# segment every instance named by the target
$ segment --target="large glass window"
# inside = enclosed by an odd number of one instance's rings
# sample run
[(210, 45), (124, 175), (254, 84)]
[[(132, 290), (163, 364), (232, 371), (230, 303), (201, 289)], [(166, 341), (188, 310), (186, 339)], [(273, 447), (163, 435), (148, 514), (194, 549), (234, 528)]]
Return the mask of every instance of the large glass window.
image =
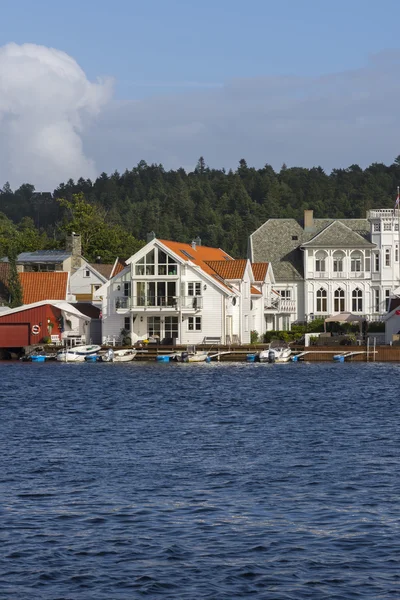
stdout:
[(155, 248), (148, 252), (146, 256), (137, 261), (135, 268), (135, 275), (144, 275), (148, 276), (155, 275), (157, 265), (157, 275), (163, 275), (176, 276), (178, 271), (176, 261), (166, 253), (160, 249)]
[(352, 293), (352, 311), (355, 312), (362, 312), (363, 308), (363, 296), (362, 292), (363, 291), (358, 288), (356, 288)]
[(344, 312), (345, 310), (345, 293), (343, 289), (339, 288), (334, 292), (334, 312)]
[(161, 332), (161, 318), (159, 317), (148, 317), (147, 319), (148, 331), (149, 336), (159, 336), (160, 338)]
[(316, 312), (320, 313), (323, 312), (327, 312), (327, 292), (325, 289), (321, 288), (317, 290), (316, 297)]
[(165, 337), (168, 338), (178, 338), (178, 317), (167, 317), (169, 316), (165, 317)]
[(158, 249), (158, 275), (177, 275), (177, 263), (170, 256), (160, 249)]

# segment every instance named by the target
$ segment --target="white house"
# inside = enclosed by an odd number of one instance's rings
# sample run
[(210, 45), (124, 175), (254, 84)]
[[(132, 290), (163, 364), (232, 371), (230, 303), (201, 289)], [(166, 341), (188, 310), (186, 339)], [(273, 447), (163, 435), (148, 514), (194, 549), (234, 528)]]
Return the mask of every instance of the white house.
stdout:
[[(156, 336), (165, 343), (198, 344), (203, 342), (228, 343), (249, 343), (253, 328), (261, 335), (266, 331), (265, 307), (271, 304), (273, 277), (272, 268), (266, 264), (252, 265), (248, 259), (235, 260), (221, 249), (207, 247), (195, 242), (191, 244), (154, 239), (126, 261), (128, 266), (96, 291), (96, 295), (102, 302), (103, 340), (120, 336), (122, 328), (129, 332), (133, 343), (149, 336)], [(269, 306), (271, 311), (279, 312), (278, 302), (276, 307)]]
[(94, 301), (95, 292), (107, 281), (123, 269), (125, 265), (118, 257), (113, 264), (90, 263), (83, 259), (81, 266), (74, 271), (71, 275), (70, 280), (71, 293), (75, 296), (78, 302), (90, 302)]
[(388, 209), (368, 211), (366, 219), (314, 219), (312, 210), (305, 210), (303, 224), (293, 219), (270, 219), (250, 236), (250, 258), (254, 261), (272, 261), (276, 278), (275, 290), (292, 303), (288, 308), (288, 318), (285, 324), (287, 329), (294, 321), (303, 321), (347, 311), (365, 316), (370, 320), (379, 319), (386, 313), (390, 297), (400, 285), (399, 240), (399, 225), (400, 211)]

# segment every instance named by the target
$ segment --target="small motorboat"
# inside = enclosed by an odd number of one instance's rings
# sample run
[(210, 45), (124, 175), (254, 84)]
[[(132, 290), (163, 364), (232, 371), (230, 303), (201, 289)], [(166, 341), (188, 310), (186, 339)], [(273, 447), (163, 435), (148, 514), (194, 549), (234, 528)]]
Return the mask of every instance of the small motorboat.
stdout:
[(133, 348), (128, 348), (120, 350), (114, 350), (110, 348), (105, 351), (105, 352), (100, 354), (98, 358), (100, 362), (129, 362), (133, 360), (137, 354), (137, 350)]
[(291, 355), (292, 351), (290, 347), (286, 342), (282, 341), (275, 341), (271, 343), (271, 344), (268, 350), (268, 359), (267, 359), (269, 363), (285, 363), (291, 361)]
[(77, 346), (69, 348), (65, 348), (58, 351), (56, 359), (62, 362), (84, 362), (86, 357), (96, 355), (101, 350), (101, 346), (97, 345), (86, 345), (84, 346)]

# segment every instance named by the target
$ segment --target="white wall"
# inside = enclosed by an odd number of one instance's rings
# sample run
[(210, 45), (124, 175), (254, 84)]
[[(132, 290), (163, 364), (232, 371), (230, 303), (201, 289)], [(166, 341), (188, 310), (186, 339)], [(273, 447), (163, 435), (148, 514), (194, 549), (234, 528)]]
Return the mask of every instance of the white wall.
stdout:
[[(84, 295), (92, 294), (92, 285), (104, 285), (105, 279), (100, 278), (85, 262), (78, 270), (71, 274), (70, 279), (70, 286), (71, 294), (75, 295), (79, 295), (86, 294)], [(87, 270), (89, 273), (89, 277), (85, 277), (85, 273)]]

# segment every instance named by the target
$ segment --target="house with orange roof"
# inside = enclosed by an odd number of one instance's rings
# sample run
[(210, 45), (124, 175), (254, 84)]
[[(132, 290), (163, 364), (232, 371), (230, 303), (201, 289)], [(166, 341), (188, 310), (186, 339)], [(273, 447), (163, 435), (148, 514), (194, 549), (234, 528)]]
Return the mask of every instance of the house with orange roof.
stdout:
[(19, 277), (22, 289), (23, 303), (25, 305), (46, 300), (75, 301), (69, 291), (69, 272), (57, 271), (59, 272), (19, 272)]
[(261, 335), (266, 331), (265, 306), (265, 294), (270, 295), (274, 279), (271, 265), (256, 264), (254, 268), (249, 259), (235, 259), (221, 249), (203, 246), (198, 238), (190, 244), (154, 238), (126, 261), (126, 267), (97, 290), (94, 295), (102, 304), (103, 340), (119, 337), (122, 329), (129, 332), (132, 342), (150, 337), (168, 343), (188, 344), (213, 343), (249, 343), (252, 329)]

